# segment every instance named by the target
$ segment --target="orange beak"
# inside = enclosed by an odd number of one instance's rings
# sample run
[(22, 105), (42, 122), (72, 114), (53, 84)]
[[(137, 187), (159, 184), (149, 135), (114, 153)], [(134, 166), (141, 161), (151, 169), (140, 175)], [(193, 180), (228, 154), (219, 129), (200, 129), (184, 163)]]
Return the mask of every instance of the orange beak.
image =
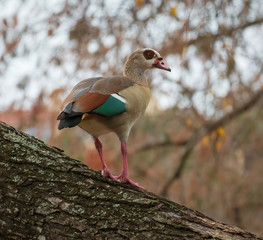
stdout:
[(155, 62), (152, 66), (156, 68), (162, 69), (168, 71), (172, 72), (171, 71), (171, 70), (167, 65), (163, 58), (159, 57), (161, 58), (157, 58)]

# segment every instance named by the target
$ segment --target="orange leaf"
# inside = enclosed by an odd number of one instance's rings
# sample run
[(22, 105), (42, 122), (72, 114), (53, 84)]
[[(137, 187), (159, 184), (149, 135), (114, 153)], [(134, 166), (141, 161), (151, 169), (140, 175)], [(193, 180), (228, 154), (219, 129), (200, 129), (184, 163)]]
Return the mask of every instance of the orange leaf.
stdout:
[(191, 119), (188, 118), (186, 121), (186, 125), (189, 127), (192, 127), (193, 123)]
[(225, 136), (226, 134), (226, 133), (223, 127), (218, 127), (217, 130), (218, 135), (221, 136)]
[(208, 146), (209, 144), (209, 135), (208, 137), (207, 135), (203, 137), (202, 140), (203, 145)]
[(170, 12), (170, 16), (175, 16), (177, 11), (177, 6), (173, 6), (175, 7), (171, 7)]
[(135, 3), (137, 7), (142, 7), (144, 3), (144, 1), (142, 0), (135, 0)]

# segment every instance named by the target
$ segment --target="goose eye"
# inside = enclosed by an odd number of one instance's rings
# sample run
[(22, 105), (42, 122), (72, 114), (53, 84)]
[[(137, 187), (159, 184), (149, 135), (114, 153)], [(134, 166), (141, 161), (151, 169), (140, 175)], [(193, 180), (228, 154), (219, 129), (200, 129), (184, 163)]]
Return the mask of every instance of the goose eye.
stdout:
[(143, 53), (143, 54), (145, 58), (145, 59), (150, 60), (148, 59), (152, 59), (157, 56), (156, 55), (152, 50), (145, 50)]

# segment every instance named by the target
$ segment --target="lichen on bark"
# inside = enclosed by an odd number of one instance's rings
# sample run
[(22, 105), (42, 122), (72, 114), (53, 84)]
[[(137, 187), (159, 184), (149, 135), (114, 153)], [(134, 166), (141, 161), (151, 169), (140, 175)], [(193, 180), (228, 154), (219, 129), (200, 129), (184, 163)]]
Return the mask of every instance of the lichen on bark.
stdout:
[(238, 228), (219, 223), (197, 212), (163, 198), (139, 189), (104, 178), (98, 173), (85, 166), (78, 161), (67, 156), (59, 149), (49, 146), (37, 139), (0, 122), (0, 239), (37, 239), (41, 240), (54, 239), (178, 239), (262, 239), (252, 234)]

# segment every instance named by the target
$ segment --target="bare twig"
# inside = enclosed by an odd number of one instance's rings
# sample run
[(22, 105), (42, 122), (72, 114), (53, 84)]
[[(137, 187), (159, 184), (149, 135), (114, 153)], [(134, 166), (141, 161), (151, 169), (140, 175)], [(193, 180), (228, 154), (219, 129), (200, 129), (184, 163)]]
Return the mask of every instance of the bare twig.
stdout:
[(188, 47), (190, 45), (196, 44), (196, 43), (204, 41), (206, 39), (216, 39), (223, 36), (231, 36), (231, 34), (239, 30), (243, 30), (247, 28), (248, 27), (256, 25), (261, 24), (263, 23), (263, 18), (261, 18), (254, 21), (248, 22), (232, 28), (226, 28), (222, 30), (215, 34), (211, 34), (199, 35), (197, 38), (189, 40), (187, 43)]
[[(232, 120), (239, 116), (243, 113), (255, 106), (259, 101), (263, 95), (263, 89), (260, 89), (246, 102), (233, 110), (233, 111), (228, 113), (219, 119), (215, 121), (206, 123), (196, 134), (192, 135), (188, 141), (186, 140), (187, 143), (184, 152), (181, 157), (179, 166), (174, 173), (172, 177), (168, 180), (163, 189), (161, 193), (163, 196), (167, 196), (168, 191), (172, 183), (181, 176), (183, 170), (185, 166), (189, 156), (191, 152), (204, 136), (211, 133), (214, 130), (221, 126), (223, 126), (227, 124)], [(162, 146), (166, 144), (162, 143)]]
[[(211, 40), (215, 41), (217, 39), (221, 37), (225, 37), (230, 36), (235, 32), (240, 31), (238, 30), (243, 30), (251, 26), (253, 26), (258, 25), (263, 23), (263, 18), (259, 18), (254, 21), (248, 22), (245, 23), (235, 27), (225, 28), (224, 28), (220, 31), (218, 33), (212, 34), (207, 33), (201, 34), (199, 34), (196, 38), (184, 41), (183, 41), (179, 44), (178, 39), (175, 41), (177, 41), (177, 45), (183, 47), (189, 47), (190, 45), (194, 45), (200, 43), (208, 41), (206, 40)], [(174, 40), (178, 35), (173, 32), (166, 38), (170, 40), (171, 41), (166, 41), (166, 43), (160, 51), (164, 54), (172, 54), (171, 49), (173, 49), (177, 51), (178, 49), (174, 47)]]
[(174, 141), (168, 140), (163, 142), (159, 142), (148, 144), (145, 145), (138, 149), (137, 148), (137, 152), (148, 150), (154, 149), (162, 147), (179, 146), (184, 146), (188, 143), (189, 139), (187, 139), (185, 140)]

